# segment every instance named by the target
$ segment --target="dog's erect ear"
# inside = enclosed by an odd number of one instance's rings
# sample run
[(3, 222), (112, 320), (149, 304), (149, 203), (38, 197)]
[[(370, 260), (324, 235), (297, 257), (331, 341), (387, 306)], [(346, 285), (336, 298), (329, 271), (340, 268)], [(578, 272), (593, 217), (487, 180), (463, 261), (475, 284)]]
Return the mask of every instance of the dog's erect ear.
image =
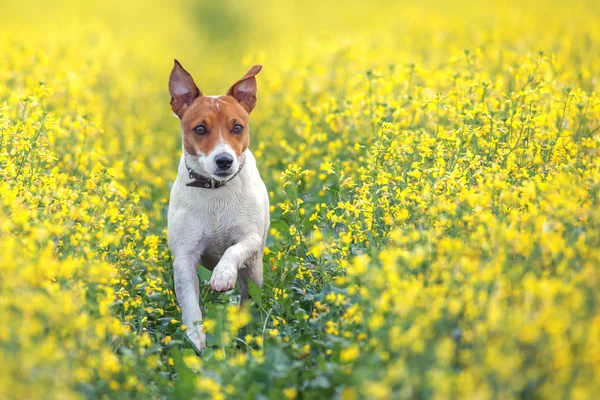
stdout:
[(202, 94), (195, 84), (192, 77), (181, 65), (177, 60), (174, 60), (174, 65), (169, 78), (169, 90), (171, 97), (171, 107), (174, 113), (181, 117), (186, 108), (192, 103), (194, 99), (202, 95)]
[(261, 71), (262, 67), (261, 65), (254, 65), (245, 75), (230, 88), (227, 94), (234, 97), (247, 111), (249, 114), (254, 108), (257, 101), (257, 84), (255, 76)]

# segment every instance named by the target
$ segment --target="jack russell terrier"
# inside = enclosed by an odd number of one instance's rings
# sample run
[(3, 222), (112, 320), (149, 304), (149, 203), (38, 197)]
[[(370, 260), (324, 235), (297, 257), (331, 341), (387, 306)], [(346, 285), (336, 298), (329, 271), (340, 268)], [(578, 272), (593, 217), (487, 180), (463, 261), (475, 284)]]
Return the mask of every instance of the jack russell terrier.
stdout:
[(168, 217), (168, 244), (174, 259), (174, 279), (176, 296), (182, 311), (182, 322), (187, 326), (186, 335), (199, 353), (206, 347), (206, 338), (202, 326), (197, 269), (199, 263), (213, 272), (209, 283), (213, 290), (220, 292), (231, 290), (238, 282), (242, 301), (248, 298), (248, 278), (261, 287), (263, 280), (262, 260), (269, 223), (269, 202), (268, 193), (257, 169), (256, 161), (249, 149), (249, 114), (257, 103), (257, 84), (255, 76), (261, 71), (262, 65), (255, 65), (222, 96), (203, 96), (191, 76), (176, 59), (169, 80), (170, 104), (173, 112), (179, 117), (183, 140), (183, 150), (178, 169), (178, 175), (171, 189)]

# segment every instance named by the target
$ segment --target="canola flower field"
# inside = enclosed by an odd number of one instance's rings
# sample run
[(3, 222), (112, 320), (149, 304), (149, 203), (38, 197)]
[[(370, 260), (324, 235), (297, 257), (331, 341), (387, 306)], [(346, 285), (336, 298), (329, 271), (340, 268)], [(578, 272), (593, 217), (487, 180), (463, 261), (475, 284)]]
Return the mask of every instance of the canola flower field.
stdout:
[[(204, 1), (83, 3), (61, 0), (54, 2), (6, 1), (0, 20), (0, 399), (90, 398), (338, 399), (594, 399), (600, 392), (600, 10), (597, 2), (464, 2), (454, 6), (438, 0), (416, 2), (326, 2)], [(204, 93), (222, 93), (254, 63), (262, 63), (257, 107), (251, 116), (251, 146), (270, 194), (272, 222), (264, 260), (265, 285), (251, 290), (253, 301), (239, 309), (237, 291), (218, 295), (208, 287), (209, 272), (199, 267), (208, 349), (199, 358), (187, 343), (173, 287), (171, 259), (166, 243), (166, 204), (181, 150), (180, 126), (170, 111), (167, 80), (174, 57), (182, 61)]]

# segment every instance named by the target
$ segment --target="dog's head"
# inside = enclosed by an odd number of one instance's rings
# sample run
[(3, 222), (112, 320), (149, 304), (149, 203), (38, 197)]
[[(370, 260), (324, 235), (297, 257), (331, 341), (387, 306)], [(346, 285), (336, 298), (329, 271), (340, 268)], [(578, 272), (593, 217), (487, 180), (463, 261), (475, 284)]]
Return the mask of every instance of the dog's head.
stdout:
[(201, 168), (212, 177), (222, 181), (228, 179), (239, 171), (242, 156), (248, 147), (249, 143), (249, 114), (255, 107), (257, 100), (257, 84), (255, 76), (260, 72), (262, 65), (255, 65), (222, 96), (203, 96), (191, 76), (176, 59), (169, 80), (170, 103), (173, 111), (180, 119), (183, 137), (183, 146), (186, 156), (197, 160)]

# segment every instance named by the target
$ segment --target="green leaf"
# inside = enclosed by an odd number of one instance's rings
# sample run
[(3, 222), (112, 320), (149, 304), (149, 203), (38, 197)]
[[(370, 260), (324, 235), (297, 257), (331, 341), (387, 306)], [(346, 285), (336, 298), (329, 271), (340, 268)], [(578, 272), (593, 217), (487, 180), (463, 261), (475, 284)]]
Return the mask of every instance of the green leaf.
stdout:
[(218, 346), (219, 344), (216, 337), (212, 334), (207, 332), (206, 335), (206, 344), (207, 348), (212, 348), (210, 347)]
[(174, 368), (177, 373), (178, 377), (175, 381), (175, 399), (184, 398), (194, 391), (194, 384), (195, 374), (189, 369), (187, 367), (183, 361), (183, 357), (181, 352), (177, 349), (172, 352), (172, 357), (174, 361)]
[(307, 313), (304, 309), (300, 308), (298, 308), (294, 314), (294, 316), (297, 320), (302, 321), (304, 321), (304, 316), (308, 314)]
[(310, 382), (310, 386), (314, 388), (319, 388), (326, 389), (332, 386), (329, 380), (326, 376), (318, 376)]
[(211, 280), (210, 279), (212, 272), (207, 269), (203, 267), (199, 267), (197, 271), (198, 271), (199, 278), (201, 283), (205, 281)]
[(262, 291), (260, 287), (253, 282), (249, 280), (248, 283), (248, 290), (249, 294), (254, 301), (262, 308), (265, 308), (263, 307), (262, 298)]

